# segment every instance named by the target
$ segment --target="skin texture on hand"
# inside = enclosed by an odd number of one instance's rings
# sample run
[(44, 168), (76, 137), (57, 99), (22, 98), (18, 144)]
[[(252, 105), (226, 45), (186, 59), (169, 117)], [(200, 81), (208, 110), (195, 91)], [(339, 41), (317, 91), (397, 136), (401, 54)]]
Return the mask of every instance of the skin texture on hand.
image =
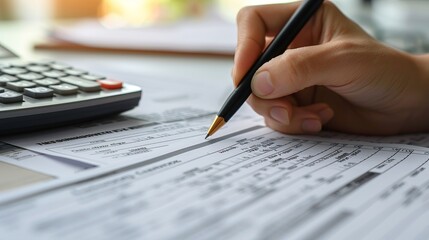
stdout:
[[(369, 36), (357, 25), (344, 16), (331, 2), (326, 1), (294, 40), (286, 52), (263, 65), (257, 72), (252, 81), (252, 94), (247, 101), (256, 112), (264, 116), (267, 125), (275, 130), (291, 134), (310, 134), (319, 132), (322, 128), (350, 133), (370, 135), (385, 135), (429, 131), (429, 60), (428, 56), (415, 56), (387, 47)], [(233, 76), (234, 84), (237, 85), (246, 72), (276, 34), (297, 8), (299, 3), (246, 7), (240, 11), (237, 18), (238, 30), (238, 44), (234, 61)]]

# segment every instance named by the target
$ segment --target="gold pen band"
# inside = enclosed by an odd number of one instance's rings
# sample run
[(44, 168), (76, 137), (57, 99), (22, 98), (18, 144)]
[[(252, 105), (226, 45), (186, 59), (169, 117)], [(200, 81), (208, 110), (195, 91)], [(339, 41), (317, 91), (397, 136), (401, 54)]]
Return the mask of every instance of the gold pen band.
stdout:
[(207, 138), (212, 135), (225, 124), (225, 122), (224, 118), (217, 116), (216, 117), (209, 129), (207, 134), (205, 138)]

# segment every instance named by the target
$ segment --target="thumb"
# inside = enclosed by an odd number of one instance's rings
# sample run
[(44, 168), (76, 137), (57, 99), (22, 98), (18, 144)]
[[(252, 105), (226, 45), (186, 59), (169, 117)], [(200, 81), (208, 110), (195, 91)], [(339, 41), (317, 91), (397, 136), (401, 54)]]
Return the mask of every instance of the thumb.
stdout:
[(346, 75), (341, 73), (347, 73), (347, 69), (354, 65), (353, 60), (347, 53), (351, 46), (342, 46), (345, 44), (330, 42), (322, 45), (308, 46), (295, 49), (290, 49), (281, 55), (264, 64), (254, 75), (251, 85), (253, 94), (264, 99), (274, 99), (295, 93), (309, 87), (317, 85), (325, 85), (333, 86), (346, 84), (348, 79)]

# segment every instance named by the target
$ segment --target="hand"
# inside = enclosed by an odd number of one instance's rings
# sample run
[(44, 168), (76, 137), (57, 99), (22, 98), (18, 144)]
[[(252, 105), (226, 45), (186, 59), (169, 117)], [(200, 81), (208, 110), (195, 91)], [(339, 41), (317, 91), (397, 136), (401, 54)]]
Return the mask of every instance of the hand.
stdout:
[[(264, 116), (267, 125), (275, 130), (291, 134), (316, 133), (323, 128), (350, 133), (376, 135), (385, 135), (414, 132), (429, 131), (429, 56), (414, 56), (388, 47), (378, 42), (365, 33), (360, 27), (347, 18), (330, 2), (325, 2), (302, 30), (285, 53), (264, 64), (256, 73), (252, 81), (252, 94), (247, 101), (256, 112)], [(241, 79), (269, 42), (283, 26), (297, 8), (299, 3), (248, 7), (240, 11), (237, 18), (238, 26), (238, 44), (234, 61), (233, 79), (236, 86)]]

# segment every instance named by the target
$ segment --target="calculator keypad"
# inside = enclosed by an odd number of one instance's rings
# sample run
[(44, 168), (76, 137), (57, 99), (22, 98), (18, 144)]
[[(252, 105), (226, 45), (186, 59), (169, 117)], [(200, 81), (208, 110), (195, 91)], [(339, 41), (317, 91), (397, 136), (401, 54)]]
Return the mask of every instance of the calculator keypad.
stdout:
[(53, 93), (54, 93), (52, 89), (45, 87), (36, 87), (32, 88), (25, 88), (24, 91), (24, 95), (27, 96), (34, 98), (46, 98), (53, 97)]
[(18, 59), (12, 59), (8, 62), (4, 59), (0, 59), (0, 136), (62, 126), (122, 112), (132, 109), (138, 105), (142, 95), (142, 89), (138, 86), (128, 84), (98, 75), (91, 72), (60, 63), (51, 61), (25, 62)]
[(37, 73), (31, 72), (23, 74), (21, 74), (17, 75), (18, 78), (23, 80), (27, 80), (31, 81), (40, 79), (44, 78), (44, 76)]
[(45, 98), (50, 98), (59, 95), (65, 96), (83, 93), (89, 93), (98, 92), (104, 90), (108, 91), (122, 88), (122, 82), (114, 80), (107, 79), (103, 76), (96, 75), (80, 69), (74, 68), (66, 64), (44, 61), (46, 62), (34, 62), (30, 63), (20, 62), (13, 63), (9, 65), (0, 65), (0, 103), (13, 103), (27, 101), (23, 96), (31, 98), (35, 100)]
[(46, 78), (42, 79), (33, 81), (38, 85), (46, 87), (48, 87), (52, 85), (57, 85), (61, 83), (60, 81), (55, 79), (49, 78)]
[(85, 92), (90, 92), (99, 91), (101, 88), (100, 84), (97, 82), (87, 80), (74, 76), (69, 76), (65, 77), (59, 78), (59, 80), (65, 83), (69, 83), (68, 84), (77, 86), (79, 89)]
[(58, 71), (54, 70), (56, 71), (47, 71), (42, 73), (44, 76), (54, 78), (62, 77), (67, 75), (66, 73)]
[(63, 83), (65, 84), (51, 85), (50, 88), (56, 93), (62, 95), (72, 95), (78, 93), (78, 87), (77, 87), (73, 85), (67, 84)]
[(4, 93), (0, 93), (0, 103), (13, 103), (22, 102), (23, 100), (23, 95), (19, 93), (13, 92), (2, 92)]
[(36, 86), (36, 84), (32, 82), (28, 81), (19, 81), (15, 82), (9, 82), (6, 84), (6, 88), (17, 92), (23, 92), (25, 88), (31, 88)]
[(8, 82), (18, 81), (19, 79), (16, 77), (9, 75), (1, 75), (0, 78), (0, 86), (5, 86), (7, 83)]
[(26, 68), (26, 69), (32, 72), (45, 72), (50, 70), (50, 68), (46, 66), (31, 65), (27, 67)]
[(17, 68), (13, 67), (11, 68), (4, 68), (3, 67), (2, 72), (6, 74), (13, 75), (22, 74), (27, 72), (27, 70), (22, 68)]

